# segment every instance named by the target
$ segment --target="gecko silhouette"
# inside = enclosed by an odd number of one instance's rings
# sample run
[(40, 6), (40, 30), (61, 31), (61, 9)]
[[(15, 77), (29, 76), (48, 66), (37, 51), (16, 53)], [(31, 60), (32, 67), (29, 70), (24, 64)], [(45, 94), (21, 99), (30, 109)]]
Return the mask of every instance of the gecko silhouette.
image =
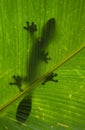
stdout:
[[(35, 23), (33, 22), (32, 21), (31, 26), (27, 20), (26, 24), (28, 25), (23, 28), (29, 32), (32, 39), (36, 39), (32, 42), (34, 42), (31, 49), (29, 59), (29, 66), (27, 63), (27, 71), (28, 73), (26, 77), (25, 78), (26, 82), (31, 83), (32, 83), (35, 78), (36, 72), (37, 74), (37, 69), (39, 62), (44, 61), (45, 63), (49, 63), (47, 62), (52, 58), (48, 57), (48, 52), (45, 52), (45, 50), (50, 42), (54, 36), (55, 32), (55, 20), (56, 19), (52, 18), (47, 21), (47, 22), (44, 26), (42, 30), (41, 37), (35, 38), (34, 33), (37, 31), (37, 27)], [(16, 117), (17, 120), (21, 122), (24, 122), (30, 114), (32, 106), (32, 97), (31, 95), (29, 96), (24, 97), (20, 103), (19, 104), (17, 108)], [(16, 82), (12, 82), (8, 83), (11, 85), (15, 85), (20, 89), (18, 90), (23, 91), (21, 87), (22, 87), (22, 82), (23, 80), (21, 76), (17, 75), (18, 76), (13, 75), (13, 77), (15, 81)], [(44, 85), (47, 81), (51, 81), (55, 82), (59, 81), (57, 80), (52, 79), (56, 76), (57, 76), (57, 74), (51, 73), (50, 75), (45, 78), (43, 83), (41, 84)]]

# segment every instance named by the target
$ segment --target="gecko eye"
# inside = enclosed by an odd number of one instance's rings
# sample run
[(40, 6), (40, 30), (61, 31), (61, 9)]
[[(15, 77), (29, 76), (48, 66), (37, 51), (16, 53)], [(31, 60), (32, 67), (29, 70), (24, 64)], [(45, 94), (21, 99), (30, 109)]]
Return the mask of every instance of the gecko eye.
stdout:
[(47, 23), (52, 24), (52, 25), (55, 24), (55, 18), (50, 18), (52, 19), (49, 19)]

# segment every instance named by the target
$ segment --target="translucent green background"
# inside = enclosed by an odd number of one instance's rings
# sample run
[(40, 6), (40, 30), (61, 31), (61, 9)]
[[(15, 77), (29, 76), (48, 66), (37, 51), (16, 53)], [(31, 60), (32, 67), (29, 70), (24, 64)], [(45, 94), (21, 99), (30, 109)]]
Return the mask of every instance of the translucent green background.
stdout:
[[(56, 21), (56, 33), (54, 37), (53, 41), (51, 41), (47, 49), (52, 59), (48, 64), (42, 63), (39, 67), (37, 71), (37, 75), (38, 77), (52, 68), (53, 65), (58, 63), (71, 54), (80, 47), (85, 44), (85, 0), (27, 0), (0, 0), (0, 106), (4, 105), (7, 102), (18, 94), (19, 90), (15, 87), (10, 87), (9, 83), (12, 79), (12, 75), (19, 75), (23, 76), (27, 73), (26, 70), (26, 63), (28, 56), (29, 58), (30, 49), (32, 42), (29, 35), (27, 33), (22, 27), (26, 25), (26, 21), (32, 22), (33, 20), (38, 26), (37, 36), (40, 36), (43, 25), (51, 18), (54, 17)], [(32, 106), (32, 110), (30, 115), (25, 123), (21, 124), (17, 123), (15, 118), (17, 106), (21, 99), (17, 100), (17, 101), (10, 105), (2, 112), (0, 112), (0, 130), (85, 130), (85, 48), (82, 51), (62, 66), (56, 71), (58, 74), (57, 78), (59, 82), (57, 83), (48, 82), (45, 86), (40, 85), (39, 87), (35, 89), (33, 93)]]

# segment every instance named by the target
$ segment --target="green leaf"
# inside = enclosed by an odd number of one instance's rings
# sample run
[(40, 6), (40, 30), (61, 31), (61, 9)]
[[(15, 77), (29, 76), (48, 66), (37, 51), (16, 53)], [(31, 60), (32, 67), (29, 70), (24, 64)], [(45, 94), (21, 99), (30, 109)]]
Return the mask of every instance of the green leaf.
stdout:
[[(16, 130), (57, 130), (55, 129), (62, 130), (84, 130), (85, 126), (85, 100), (84, 96), (85, 90), (85, 30), (85, 0), (73, 0), (69, 1), (65, 0), (53, 0), (55, 1), (47, 0), (40, 0), (42, 1), (36, 0), (7, 0), (9, 1), (4, 0), (0, 0), (0, 60), (0, 87), (1, 85), (0, 92), (0, 130), (5, 130), (9, 129)], [(56, 22), (56, 32), (53, 39), (49, 43), (48, 47), (46, 49), (49, 53), (51, 60), (48, 64), (41, 62), (38, 66), (36, 72), (36, 79), (39, 78), (36, 82), (31, 85), (33, 89), (29, 87), (29, 84), (23, 82), (23, 86), (24, 91), (20, 93), (16, 86), (10, 86), (9, 83), (13, 80), (12, 77), (14, 75), (19, 75), (25, 77), (27, 73), (27, 62), (29, 58), (30, 54), (31, 47), (33, 43), (33, 38), (32, 40), (30, 36), (23, 28), (27, 21), (36, 23), (38, 28), (36, 35), (39, 37), (41, 36), (42, 28), (44, 25), (50, 18), (55, 18)], [(25, 95), (32, 93), (32, 107), (30, 115), (24, 123), (21, 123), (16, 120), (16, 114), (19, 103), (21, 102)], [(48, 82), (43, 86), (39, 84), (49, 73), (55, 70), (56, 69), (58, 83)]]

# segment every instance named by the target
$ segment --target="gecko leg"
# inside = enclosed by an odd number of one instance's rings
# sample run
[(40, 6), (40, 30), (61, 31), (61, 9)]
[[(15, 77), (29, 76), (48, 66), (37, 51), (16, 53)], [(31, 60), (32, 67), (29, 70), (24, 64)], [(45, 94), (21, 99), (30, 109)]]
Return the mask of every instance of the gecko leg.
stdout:
[(21, 91), (23, 91), (21, 87), (22, 85), (22, 79), (18, 74), (17, 76), (13, 75), (13, 80), (14, 78), (15, 82), (11, 82), (8, 84), (12, 85), (16, 85), (19, 89)]
[(42, 48), (43, 44), (41, 38), (39, 38), (38, 41), (39, 53), (40, 59), (46, 63), (48, 63), (49, 59), (50, 61), (51, 59), (52, 58), (48, 57), (48, 52), (45, 52), (44, 48), (43, 50)]
[(43, 85), (47, 82), (49, 81), (58, 82), (58, 80), (56, 80), (52, 79), (56, 76), (58, 75), (55, 73), (56, 74), (52, 73), (47, 77), (46, 77), (45, 81), (41, 84)]

